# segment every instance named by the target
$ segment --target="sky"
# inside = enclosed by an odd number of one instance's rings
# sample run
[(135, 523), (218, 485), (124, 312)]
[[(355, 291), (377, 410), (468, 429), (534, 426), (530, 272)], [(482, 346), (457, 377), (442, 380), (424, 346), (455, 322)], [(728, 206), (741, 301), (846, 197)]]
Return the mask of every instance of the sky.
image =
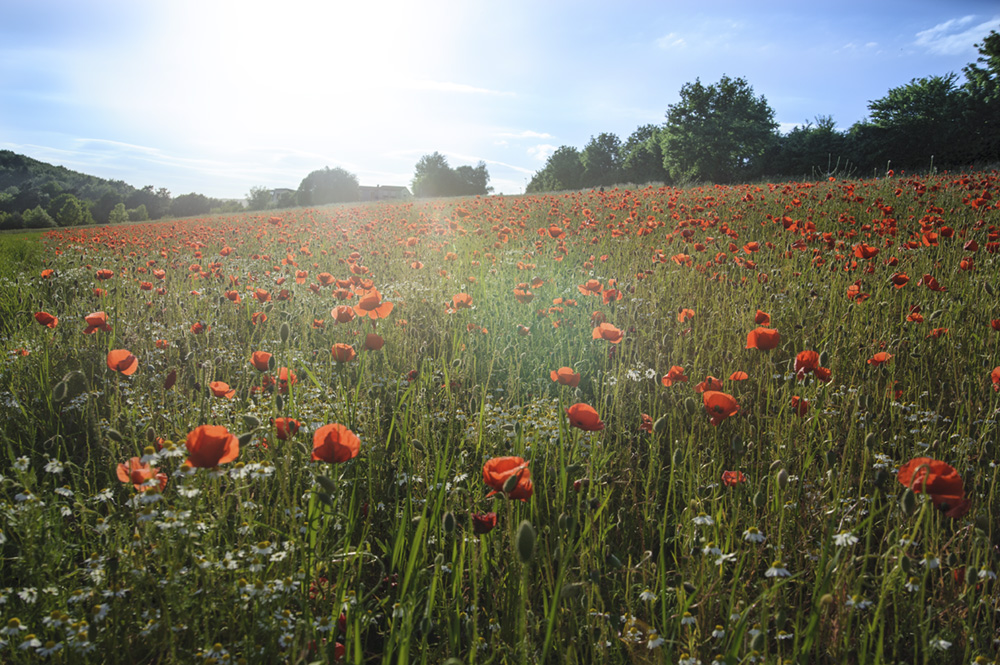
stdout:
[(311, 170), (341, 167), (357, 175), (361, 185), (409, 185), (420, 156), (440, 151), (452, 167), (486, 162), (495, 193), (518, 194), (556, 148), (565, 144), (582, 149), (593, 136), (610, 131), (624, 141), (641, 125), (662, 123), (685, 83), (742, 77), (770, 104), (783, 131), (827, 115), (843, 130), (866, 117), (869, 102), (916, 78), (960, 72), (979, 55), (973, 45), (1000, 26), (998, 0), (790, 2), (711, 1), (607, 2), (547, 0), (296, 1), (136, 0), (15, 0), (4, 5), (0, 22), (0, 148), (89, 174), (142, 186), (166, 187), (174, 196), (194, 192), (217, 198), (243, 199), (254, 186), (295, 188)]

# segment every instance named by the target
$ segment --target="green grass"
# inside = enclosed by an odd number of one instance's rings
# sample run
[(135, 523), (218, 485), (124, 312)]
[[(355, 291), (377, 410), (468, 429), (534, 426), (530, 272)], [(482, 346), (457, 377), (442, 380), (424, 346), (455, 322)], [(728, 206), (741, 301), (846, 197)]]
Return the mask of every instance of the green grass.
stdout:
[[(997, 187), (994, 174), (707, 188), (622, 190), (313, 209), (54, 232), (39, 236), (0, 236), (0, 307), (5, 315), (0, 393), (0, 612), (4, 662), (332, 662), (367, 663), (525, 663), (971, 662), (997, 654), (997, 399), (989, 374), (998, 363), (996, 233), (999, 214), (981, 194)], [(921, 492), (907, 498), (893, 471), (912, 457), (936, 457), (957, 469), (972, 507), (964, 517), (949, 518)], [(353, 261), (394, 309), (384, 321), (335, 322), (336, 287), (310, 288), (323, 272), (347, 280)], [(222, 425), (241, 439), (239, 458), (214, 470), (183, 467), (187, 434), (202, 424)], [(527, 459), (534, 491), (526, 502), (490, 496), (481, 471), (487, 459), (506, 456)], [(360, 456), (338, 465), (310, 461), (313, 432), (328, 423), (342, 423), (361, 438)], [(145, 454), (169, 477), (165, 490), (139, 492), (116, 477), (117, 464)], [(739, 412), (712, 426), (695, 385), (712, 374), (739, 403)], [(781, 341), (772, 351), (744, 348), (758, 309), (768, 313)], [(580, 401), (595, 408), (606, 427), (589, 433), (570, 426), (564, 410)], [(832, 381), (795, 376), (796, 354), (815, 349)], [(127, 348), (140, 362), (133, 377), (108, 370), (106, 355)], [(625, 333), (620, 345), (592, 338), (595, 312)], [(624, 296), (606, 303), (577, 289), (591, 278)], [(85, 315), (104, 310), (113, 330), (83, 336)], [(298, 378), (284, 394), (264, 383), (283, 366)], [(295, 418), (302, 431), (281, 441), (271, 423), (275, 417)], [(554, 383), (548, 373), (567, 365), (582, 376), (576, 388)], [(498, 514), (495, 530), (474, 534), (471, 515)], [(335, 343), (352, 344), (358, 358), (338, 365), (330, 352)], [(274, 366), (260, 373), (249, 360), (255, 350), (273, 353)], [(666, 388), (659, 380), (676, 364), (690, 380)], [(514, 289), (535, 279), (530, 303), (515, 300)], [(473, 308), (447, 311), (459, 292), (471, 295)], [(861, 241), (881, 250), (872, 260), (854, 258)], [(233, 400), (211, 395), (213, 380), (236, 390)], [(370, 331), (385, 338), (380, 352), (362, 349)], [(39, 310), (60, 318), (52, 330), (34, 321)], [(722, 471), (741, 471), (746, 481), (727, 487)], [(791, 397), (808, 399), (808, 414), (796, 416)], [(894, 356), (883, 366), (867, 362), (879, 350)], [(911, 279), (899, 290), (888, 280), (901, 271)], [(931, 273), (946, 291), (917, 283)], [(847, 298), (857, 281), (868, 299)], [(918, 305), (925, 321), (906, 321)]]

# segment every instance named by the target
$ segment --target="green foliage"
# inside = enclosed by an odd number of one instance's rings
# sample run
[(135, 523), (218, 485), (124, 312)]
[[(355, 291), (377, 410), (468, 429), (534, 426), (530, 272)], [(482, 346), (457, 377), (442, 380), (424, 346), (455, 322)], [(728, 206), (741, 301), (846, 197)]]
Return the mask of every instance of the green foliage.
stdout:
[(23, 227), (26, 229), (39, 229), (56, 227), (58, 223), (40, 206), (35, 207), (22, 213)]
[(129, 221), (128, 213), (123, 202), (118, 202), (111, 211), (108, 217), (108, 223), (113, 224), (118, 224), (125, 223)]
[(465, 165), (454, 169), (450, 167), (445, 157), (438, 152), (422, 156), (416, 165), (413, 179), (411, 185), (414, 196), (423, 197), (471, 196), (488, 194), (492, 189), (488, 185), (490, 177), (484, 162), (480, 162), (474, 167)]
[(313, 171), (301, 181), (297, 194), (297, 201), (299, 205), (308, 206), (359, 201), (359, 182), (357, 176), (340, 167), (332, 169), (325, 167), (324, 169)]
[(689, 180), (729, 183), (753, 177), (761, 172), (761, 162), (766, 149), (776, 140), (774, 114), (763, 95), (755, 97), (753, 89), (745, 79), (723, 76), (718, 83), (706, 86), (699, 79), (682, 87), (679, 102), (669, 105), (661, 141), (666, 171), (676, 180)]
[(170, 192), (164, 188), (154, 189), (153, 185), (147, 185), (141, 189), (133, 192), (125, 200), (126, 207), (130, 209), (138, 209), (141, 205), (145, 207), (147, 218), (153, 220), (158, 219), (168, 213), (171, 200)]
[(205, 215), (209, 214), (212, 207), (212, 203), (210, 199), (202, 194), (195, 193), (191, 193), (174, 198), (170, 206), (170, 214), (175, 217), (183, 217)]
[(602, 133), (596, 137), (592, 137), (579, 156), (583, 169), (581, 180), (583, 187), (596, 187), (616, 184), (622, 177), (622, 145), (618, 136), (612, 133)]
[(584, 168), (580, 153), (575, 147), (567, 146), (560, 146), (553, 154), (549, 156), (543, 169), (536, 173), (527, 187), (527, 193), (533, 193), (551, 191), (572, 190), (581, 189)]
[(651, 182), (667, 182), (670, 178), (663, 165), (663, 156), (660, 140), (661, 128), (655, 125), (649, 124), (638, 127), (629, 137), (622, 147), (622, 177), (625, 182), (640, 184)]
[(127, 210), (128, 220), (133, 222), (142, 221), (148, 221), (150, 218), (147, 210), (145, 204), (141, 204), (136, 208)]
[(246, 196), (247, 208), (252, 211), (258, 211), (267, 209), (271, 201), (271, 190), (264, 186), (252, 186)]

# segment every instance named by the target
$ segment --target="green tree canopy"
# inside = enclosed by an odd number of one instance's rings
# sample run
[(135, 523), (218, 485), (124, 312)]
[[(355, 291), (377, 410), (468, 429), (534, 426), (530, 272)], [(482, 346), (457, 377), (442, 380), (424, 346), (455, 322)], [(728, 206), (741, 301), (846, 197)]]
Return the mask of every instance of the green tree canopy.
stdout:
[(324, 166), (324, 169), (313, 171), (302, 180), (298, 189), (297, 196), (298, 204), (306, 206), (359, 201), (360, 197), (358, 176), (340, 167), (332, 169)]
[(549, 191), (573, 190), (582, 188), (582, 179), (584, 168), (579, 150), (574, 147), (565, 145), (559, 147), (553, 154), (549, 156), (544, 167), (534, 175), (526, 190), (529, 193)]
[(661, 128), (652, 124), (647, 124), (639, 127), (631, 134), (621, 148), (622, 160), (622, 177), (624, 181), (639, 184), (650, 182), (666, 182), (669, 176), (664, 167), (662, 151), (660, 141)]
[(703, 180), (726, 183), (748, 178), (760, 173), (764, 152), (776, 139), (777, 124), (772, 110), (763, 95), (758, 97), (745, 79), (723, 76), (718, 83), (706, 86), (698, 80), (684, 85), (680, 92), (680, 101), (668, 106), (665, 125), (661, 138), (665, 170), (676, 180)]
[(612, 133), (601, 133), (596, 137), (592, 137), (580, 154), (580, 160), (583, 166), (583, 172), (581, 181), (582, 187), (595, 187), (615, 184), (621, 179), (622, 159), (622, 145), (618, 136)]
[(484, 162), (480, 161), (476, 167), (462, 166), (452, 169), (444, 156), (437, 152), (422, 156), (416, 165), (413, 179), (411, 185), (414, 196), (421, 197), (459, 196), (486, 195), (493, 189), (488, 186), (490, 177)]
[(185, 217), (202, 215), (206, 215), (210, 213), (212, 206), (211, 200), (207, 197), (201, 194), (195, 193), (191, 193), (175, 197), (171, 203), (170, 210), (171, 215), (177, 217)]

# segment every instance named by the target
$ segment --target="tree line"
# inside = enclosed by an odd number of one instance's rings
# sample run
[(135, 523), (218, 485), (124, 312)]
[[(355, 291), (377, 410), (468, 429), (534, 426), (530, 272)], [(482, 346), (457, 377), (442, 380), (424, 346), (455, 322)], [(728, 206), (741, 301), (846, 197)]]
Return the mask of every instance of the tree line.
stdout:
[(640, 125), (624, 143), (614, 133), (600, 133), (580, 149), (564, 145), (555, 150), (528, 184), (527, 192), (582, 189), (622, 183), (662, 182), (670, 185), (697, 182), (731, 183), (764, 178), (792, 178), (876, 174), (892, 168), (918, 170), (988, 164), (1000, 161), (1000, 35), (994, 30), (976, 47), (980, 56), (963, 69), (964, 81), (955, 74), (918, 78), (891, 90), (882, 98), (869, 102), (869, 117), (840, 132), (831, 116), (819, 116), (782, 136), (764, 95), (756, 95), (746, 79), (723, 76), (717, 84), (705, 85), (699, 79), (682, 87), (679, 102), (669, 105), (663, 125)]

